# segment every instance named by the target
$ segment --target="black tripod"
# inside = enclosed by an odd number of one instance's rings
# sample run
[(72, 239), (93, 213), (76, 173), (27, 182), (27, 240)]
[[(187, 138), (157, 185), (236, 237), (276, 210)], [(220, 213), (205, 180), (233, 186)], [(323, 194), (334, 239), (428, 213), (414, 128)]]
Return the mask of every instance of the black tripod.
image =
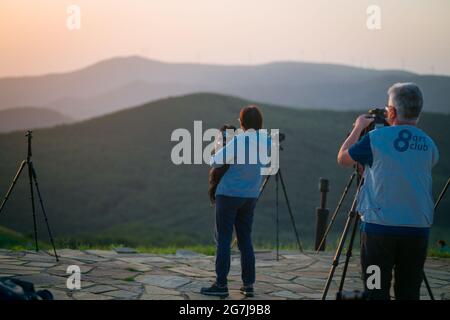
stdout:
[[(328, 232), (339, 210), (351, 184), (355, 177), (357, 175), (358, 185), (347, 220), (338, 245), (324, 290), (323, 291), (322, 300), (325, 300), (329, 290), (330, 285), (336, 269), (339, 264), (339, 261), (347, 236), (352, 224), (353, 224), (353, 228), (347, 252), (340, 283), (339, 285), (338, 294), (342, 293), (349, 262), (352, 255), (353, 246), (360, 218), (359, 214), (356, 211), (357, 198), (363, 181), (356, 168), (350, 179), (339, 202), (331, 221), (327, 229)], [(435, 212), (450, 184), (450, 177), (446, 184), (438, 197), (434, 207)], [(431, 300), (435, 300), (425, 272), (423, 272), (423, 279)], [(326, 233), (322, 241), (323, 242), (326, 237)]]
[[(350, 240), (346, 255), (346, 259), (340, 283), (338, 292), (342, 292), (343, 287), (346, 275), (348, 265), (352, 252), (353, 245), (356, 233), (358, 227), (359, 217), (358, 213), (356, 212), (357, 200), (359, 193), (363, 180), (355, 167), (355, 172), (353, 173), (349, 182), (340, 201), (341, 205), (341, 203), (345, 197), (352, 182), (355, 176), (357, 176), (358, 184), (356, 192), (350, 209), (348, 215), (345, 226), (340, 238), (338, 247), (335, 254), (329, 274), (322, 296), (322, 300), (325, 300), (334, 275), (336, 269), (339, 264), (340, 257), (342, 253), (346, 240), (348, 233), (353, 226), (352, 234)], [(336, 210), (335, 213), (336, 215), (338, 210)], [(340, 204), (338, 207), (340, 208)]]
[(32, 210), (33, 219), (34, 227), (34, 233), (35, 245), (36, 251), (39, 251), (37, 236), (37, 231), (35, 203), (33, 184), (36, 189), (37, 194), (43, 214), (48, 232), (49, 236), (53, 249), (55, 255), (56, 261), (60, 261), (59, 260), (55, 247), (53, 239), (47, 217), (37, 180), (36, 172), (33, 165), (32, 159), (32, 149), (31, 147), (32, 131), (27, 131), (26, 135), (27, 139), (28, 148), (27, 149), (27, 158), (21, 162), (20, 166), (8, 190), (0, 207), (0, 214), (3, 209), (8, 199), (14, 188), (19, 177), (23, 170), (26, 165), (28, 166), (28, 173), (30, 190)]
[[(280, 167), (275, 175), (276, 187), (275, 194), (276, 192), (276, 256), (277, 262), (279, 259), (279, 183), (280, 181), (283, 190), (284, 196), (288, 210), (292, 226), (295, 234), (296, 240), (298, 246), (300, 251), (303, 252), (303, 248), (300, 239), (296, 226), (295, 221), (290, 204), (287, 193), (283, 178), (281, 171)], [(272, 175), (267, 175), (265, 178), (261, 187), (258, 199), (262, 194), (271, 176)]]

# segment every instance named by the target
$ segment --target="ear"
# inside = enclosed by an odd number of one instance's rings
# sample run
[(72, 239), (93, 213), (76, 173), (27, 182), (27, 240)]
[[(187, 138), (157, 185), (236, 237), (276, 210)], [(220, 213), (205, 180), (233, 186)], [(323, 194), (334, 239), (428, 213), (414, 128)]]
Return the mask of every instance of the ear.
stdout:
[(389, 107), (388, 116), (388, 120), (392, 121), (396, 119), (397, 117), (397, 112), (395, 108), (391, 107), (390, 109)]

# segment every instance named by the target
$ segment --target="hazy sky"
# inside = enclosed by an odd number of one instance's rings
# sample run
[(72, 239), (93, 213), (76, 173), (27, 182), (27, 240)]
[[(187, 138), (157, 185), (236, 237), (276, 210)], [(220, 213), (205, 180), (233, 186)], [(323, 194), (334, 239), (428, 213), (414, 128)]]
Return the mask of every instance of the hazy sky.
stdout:
[[(191, 62), (233, 64), (253, 64), (284, 60), (329, 62), (384, 69), (388, 68), (405, 69), (421, 73), (450, 74), (450, 0), (248, 0), (9, 0), (0, 0), (0, 76), (41, 74), (76, 69), (106, 58), (129, 55), (138, 55), (170, 62)], [(71, 30), (66, 26), (67, 6), (77, 4), (81, 10), (81, 30)], [(381, 30), (369, 30), (366, 25), (368, 5), (378, 5), (381, 10)]]

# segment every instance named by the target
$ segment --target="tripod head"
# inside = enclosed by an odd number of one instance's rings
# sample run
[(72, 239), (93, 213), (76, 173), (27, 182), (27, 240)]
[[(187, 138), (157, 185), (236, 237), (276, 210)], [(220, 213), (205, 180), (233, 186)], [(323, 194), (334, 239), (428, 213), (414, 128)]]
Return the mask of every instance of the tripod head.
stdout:
[(281, 142), (283, 142), (285, 140), (286, 136), (284, 133), (280, 132), (277, 134), (276, 135), (278, 138), (279, 150), (282, 151), (284, 150), (282, 145)]
[(29, 129), (26, 133), (25, 137), (27, 137), (27, 147), (28, 145), (27, 152), (27, 159), (29, 162), (32, 155), (31, 141), (32, 137), (32, 131), (30, 130)]

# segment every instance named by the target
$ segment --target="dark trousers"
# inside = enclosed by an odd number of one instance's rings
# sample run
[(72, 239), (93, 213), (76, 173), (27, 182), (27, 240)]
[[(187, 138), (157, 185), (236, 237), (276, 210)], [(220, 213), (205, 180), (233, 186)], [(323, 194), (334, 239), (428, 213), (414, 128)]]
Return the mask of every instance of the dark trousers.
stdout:
[[(396, 300), (420, 300), (420, 289), (423, 278), (423, 269), (427, 253), (428, 237), (424, 236), (411, 236), (383, 235), (361, 232), (361, 262), (364, 285), (369, 299), (376, 300), (389, 300), (392, 275), (394, 270), (394, 291)], [(370, 265), (376, 265), (380, 268), (381, 278), (381, 289), (367, 289), (367, 279), (372, 275), (365, 272)]]
[(253, 285), (255, 281), (255, 259), (251, 236), (253, 220), (253, 213), (257, 199), (253, 198), (247, 198), (233, 197), (218, 195), (216, 198), (216, 244), (217, 248), (215, 265), (217, 277), (216, 281), (218, 285), (227, 285), (227, 278), (230, 268), (230, 253), (233, 230), (233, 225), (235, 228), (238, 244), (241, 255), (242, 281), (245, 286)]

